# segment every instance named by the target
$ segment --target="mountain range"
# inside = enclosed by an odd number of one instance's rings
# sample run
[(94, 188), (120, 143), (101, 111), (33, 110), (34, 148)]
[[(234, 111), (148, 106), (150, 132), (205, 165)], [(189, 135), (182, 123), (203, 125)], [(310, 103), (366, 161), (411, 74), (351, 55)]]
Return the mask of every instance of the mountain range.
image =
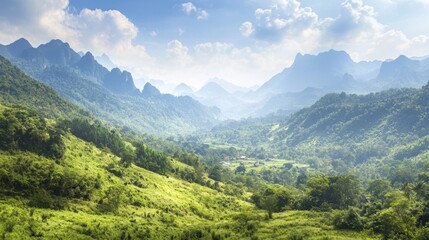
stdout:
[[(354, 62), (346, 52), (332, 50), (315, 55), (305, 54), (297, 54), (292, 65), (274, 76), (257, 89), (243, 88), (217, 78), (210, 79), (204, 86), (196, 91), (184, 83), (174, 86), (159, 80), (150, 80), (141, 91), (137, 88), (131, 74), (116, 67), (109, 69), (100, 64), (90, 52), (80, 55), (72, 49), (70, 45), (59, 40), (53, 40), (34, 49), (26, 39), (20, 39), (8, 45), (0, 45), (0, 53), (22, 69), (29, 75), (51, 86), (65, 97), (100, 117), (124, 125), (133, 125), (138, 131), (156, 133), (162, 128), (167, 128), (166, 133), (173, 133), (185, 126), (192, 131), (212, 126), (220, 119), (239, 119), (245, 117), (256, 117), (277, 112), (290, 113), (311, 105), (324, 95), (333, 92), (342, 92), (363, 94), (395, 88), (423, 86), (429, 78), (429, 58), (409, 58), (402, 55), (395, 59), (386, 61)], [(155, 101), (159, 105), (155, 110), (149, 103)], [(92, 90), (96, 92), (98, 99), (91, 95)], [(177, 97), (160, 93), (169, 92)], [(104, 59), (111, 62), (105, 54)]]
[(115, 68), (109, 70), (97, 62), (94, 56), (89, 52), (82, 56), (73, 50), (70, 45), (59, 40), (53, 40), (34, 49), (26, 39), (20, 39), (8, 45), (0, 45), (0, 54), (7, 58), (30, 76), (52, 87), (67, 99), (89, 111), (101, 118), (121, 126), (128, 126), (139, 132), (163, 135), (192, 132), (202, 128), (208, 128), (217, 122), (219, 110), (212, 107), (207, 107), (189, 97), (177, 97), (167, 94), (162, 94), (150, 84), (146, 85), (142, 92), (136, 88), (131, 73)]
[(354, 62), (346, 52), (331, 50), (314, 55), (297, 54), (292, 65), (274, 76), (255, 90), (231, 90), (223, 81), (216, 79), (207, 83), (199, 91), (179, 93), (191, 96), (204, 104), (219, 107), (228, 118), (237, 118), (253, 116), (261, 116), (281, 110), (288, 112), (292, 112), (311, 105), (324, 95), (333, 92), (343, 92), (364, 94), (393, 88), (412, 87), (422, 87), (429, 78), (429, 58), (417, 58), (411, 59), (402, 55), (395, 59), (383, 61), (369, 61)]

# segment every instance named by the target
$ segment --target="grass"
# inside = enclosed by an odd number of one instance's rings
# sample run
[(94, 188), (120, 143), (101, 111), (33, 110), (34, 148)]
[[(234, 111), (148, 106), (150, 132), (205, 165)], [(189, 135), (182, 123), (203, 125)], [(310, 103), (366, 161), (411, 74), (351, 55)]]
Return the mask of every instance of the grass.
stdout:
[[(112, 166), (118, 168), (119, 159), (107, 150), (102, 150), (69, 134), (64, 139), (67, 149), (64, 159), (57, 163), (31, 153), (15, 152), (16, 153), (0, 152), (0, 174), (14, 161), (18, 161), (20, 155), (35, 159), (40, 164), (56, 164), (56, 171), (62, 171), (69, 167), (82, 176), (88, 176), (99, 179), (100, 187), (92, 192), (89, 199), (68, 199), (64, 207), (58, 210), (29, 207), (31, 196), (7, 192), (0, 194), (0, 235), (2, 239), (128, 239), (213, 239), (255, 239), (285, 239), (294, 231), (303, 231), (307, 237), (316, 239), (321, 236), (336, 237), (331, 239), (355, 239), (365, 235), (353, 232), (334, 230), (323, 213), (292, 211), (274, 214), (274, 220), (265, 220), (263, 211), (257, 209), (250, 203), (206, 187), (169, 176), (160, 175), (135, 166), (122, 170), (121, 174), (110, 170)], [(120, 189), (120, 201), (117, 211), (107, 211), (101, 207), (105, 203), (111, 188)], [(179, 168), (190, 168), (188, 166), (173, 160), (173, 166)], [(277, 165), (285, 162), (280, 160), (272, 162)]]
[(334, 229), (330, 222), (334, 213), (330, 212), (299, 211), (298, 211), (287, 211), (273, 214), (273, 218), (274, 219), (262, 222), (258, 230), (255, 235), (260, 239), (336, 239), (340, 240), (355, 239), (379, 239), (364, 232), (360, 233), (359, 232), (339, 230)]

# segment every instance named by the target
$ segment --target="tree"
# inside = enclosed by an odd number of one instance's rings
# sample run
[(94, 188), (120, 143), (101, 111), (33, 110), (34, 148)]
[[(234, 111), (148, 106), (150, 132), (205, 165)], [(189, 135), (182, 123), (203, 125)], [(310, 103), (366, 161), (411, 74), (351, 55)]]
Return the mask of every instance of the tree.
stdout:
[(409, 200), (404, 195), (400, 190), (396, 190), (386, 194), (386, 206), (387, 208), (383, 210), (376, 214), (373, 224), (373, 229), (377, 232), (381, 233), (384, 239), (390, 239), (394, 238), (399, 239), (409, 239), (413, 238), (416, 229), (415, 225), (416, 223), (416, 219), (413, 215), (411, 211), (411, 204)]
[(246, 171), (246, 167), (244, 165), (240, 165), (235, 169), (235, 173), (238, 174), (244, 174)]
[(279, 212), (283, 210), (288, 207), (292, 206), (294, 202), (296, 194), (292, 188), (276, 187), (277, 188), (270, 187), (263, 190), (252, 195), (252, 200), (256, 206), (267, 211), (269, 219), (273, 217), (272, 216), (273, 212)]
[(386, 180), (382, 180), (378, 179), (371, 182), (370, 182), (367, 192), (371, 194), (371, 196), (377, 200), (379, 200), (383, 201), (384, 199), (385, 194), (391, 190), (390, 182)]
[(210, 169), (208, 177), (216, 181), (222, 181), (222, 167), (218, 164), (215, 165)]

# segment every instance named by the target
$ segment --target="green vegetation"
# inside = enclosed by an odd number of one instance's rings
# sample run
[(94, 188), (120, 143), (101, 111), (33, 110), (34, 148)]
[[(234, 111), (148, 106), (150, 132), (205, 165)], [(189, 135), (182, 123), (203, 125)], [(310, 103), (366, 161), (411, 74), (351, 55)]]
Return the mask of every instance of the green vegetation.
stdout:
[[(109, 123), (95, 119), (61, 98), (51, 89), (26, 76), (6, 60), (0, 58), (0, 89), (2, 93), (0, 100), (0, 234), (3, 239), (297, 239), (427, 239), (429, 228), (429, 123), (428, 115), (429, 85), (419, 89), (392, 90), (363, 96), (340, 94), (327, 95), (310, 108), (304, 109), (289, 117), (277, 116), (226, 123), (200, 135), (163, 139), (137, 134), (127, 127), (122, 128), (130, 118), (121, 123), (108, 117)], [(34, 74), (45, 74), (45, 80), (62, 85), (61, 89), (82, 106), (105, 103), (104, 115), (111, 110), (125, 111), (136, 106), (108, 102), (120, 96), (107, 92), (99, 92), (91, 96), (88, 86), (98, 86), (96, 81), (87, 81), (78, 71), (50, 65), (41, 72), (34, 70)], [(156, 108), (166, 103), (147, 97), (142, 107)], [(134, 124), (144, 123), (151, 126), (155, 120), (142, 118)], [(77, 85), (68, 89), (62, 84)], [(124, 99), (137, 97), (128, 95)], [(26, 95), (27, 91), (36, 93)]]
[(71, 118), (83, 115), (87, 115), (86, 113), (63, 99), (51, 88), (27, 76), (18, 68), (14, 66), (7, 60), (4, 57), (0, 56), (0, 101), (4, 104), (10, 104), (12, 105), (17, 104), (25, 106), (34, 110), (46, 117), (54, 118), (59, 117), (64, 117)]
[[(174, 156), (168, 157), (148, 147), (142, 143), (130, 145), (117, 132), (110, 130), (98, 123), (85, 120), (65, 121), (57, 125), (55, 121), (45, 120), (36, 114), (20, 108), (2, 107), (3, 118), (15, 124), (18, 129), (26, 129), (41, 136), (47, 136), (48, 130), (55, 132), (63, 145), (63, 154), (60, 158), (34, 149), (19, 148), (20, 141), (32, 140), (32, 146), (46, 144), (45, 138), (21, 134), (18, 142), (15, 138), (3, 139), (6, 147), (16, 142), (16, 147), (8, 149), (14, 151), (0, 151), (0, 177), (1, 181), (0, 204), (0, 233), (3, 238), (42, 238), (89, 239), (93, 238), (186, 239), (190, 238), (229, 239), (257, 238), (266, 235), (260, 227), (272, 221), (264, 218), (260, 211), (253, 207), (248, 194), (244, 190), (236, 191), (237, 185), (226, 182), (230, 177), (220, 165), (208, 168), (202, 164), (198, 156), (194, 154), (177, 151)], [(271, 212), (271, 217), (277, 219), (274, 213), (282, 210), (287, 205), (292, 205), (294, 201), (288, 201), (297, 192), (285, 192), (281, 190), (275, 190), (276, 196), (282, 196), (278, 207)], [(123, 162), (123, 149), (129, 149), (133, 160), (125, 167)], [(262, 206), (270, 207), (264, 203), (270, 194), (265, 194), (261, 199)], [(89, 141), (86, 142), (76, 137), (73, 133)], [(343, 233), (348, 237), (359, 233)], [(195, 173), (193, 178), (183, 172)], [(168, 163), (168, 167), (164, 167), (159, 161)], [(155, 171), (165, 174), (159, 176)], [(152, 170), (148, 171), (139, 166)], [(224, 179), (224, 183), (217, 182)], [(28, 127), (29, 122), (34, 124)], [(25, 117), (18, 118), (14, 115)]]

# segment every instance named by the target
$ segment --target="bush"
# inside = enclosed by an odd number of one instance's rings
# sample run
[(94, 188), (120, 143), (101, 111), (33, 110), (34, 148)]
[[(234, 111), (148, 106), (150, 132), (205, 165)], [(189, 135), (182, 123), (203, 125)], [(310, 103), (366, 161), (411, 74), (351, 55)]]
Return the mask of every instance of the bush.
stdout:
[(363, 226), (362, 220), (359, 214), (355, 208), (350, 208), (349, 210), (345, 211), (341, 211), (335, 215), (333, 220), (333, 224), (337, 229), (354, 230), (359, 231), (363, 230), (364, 224)]

